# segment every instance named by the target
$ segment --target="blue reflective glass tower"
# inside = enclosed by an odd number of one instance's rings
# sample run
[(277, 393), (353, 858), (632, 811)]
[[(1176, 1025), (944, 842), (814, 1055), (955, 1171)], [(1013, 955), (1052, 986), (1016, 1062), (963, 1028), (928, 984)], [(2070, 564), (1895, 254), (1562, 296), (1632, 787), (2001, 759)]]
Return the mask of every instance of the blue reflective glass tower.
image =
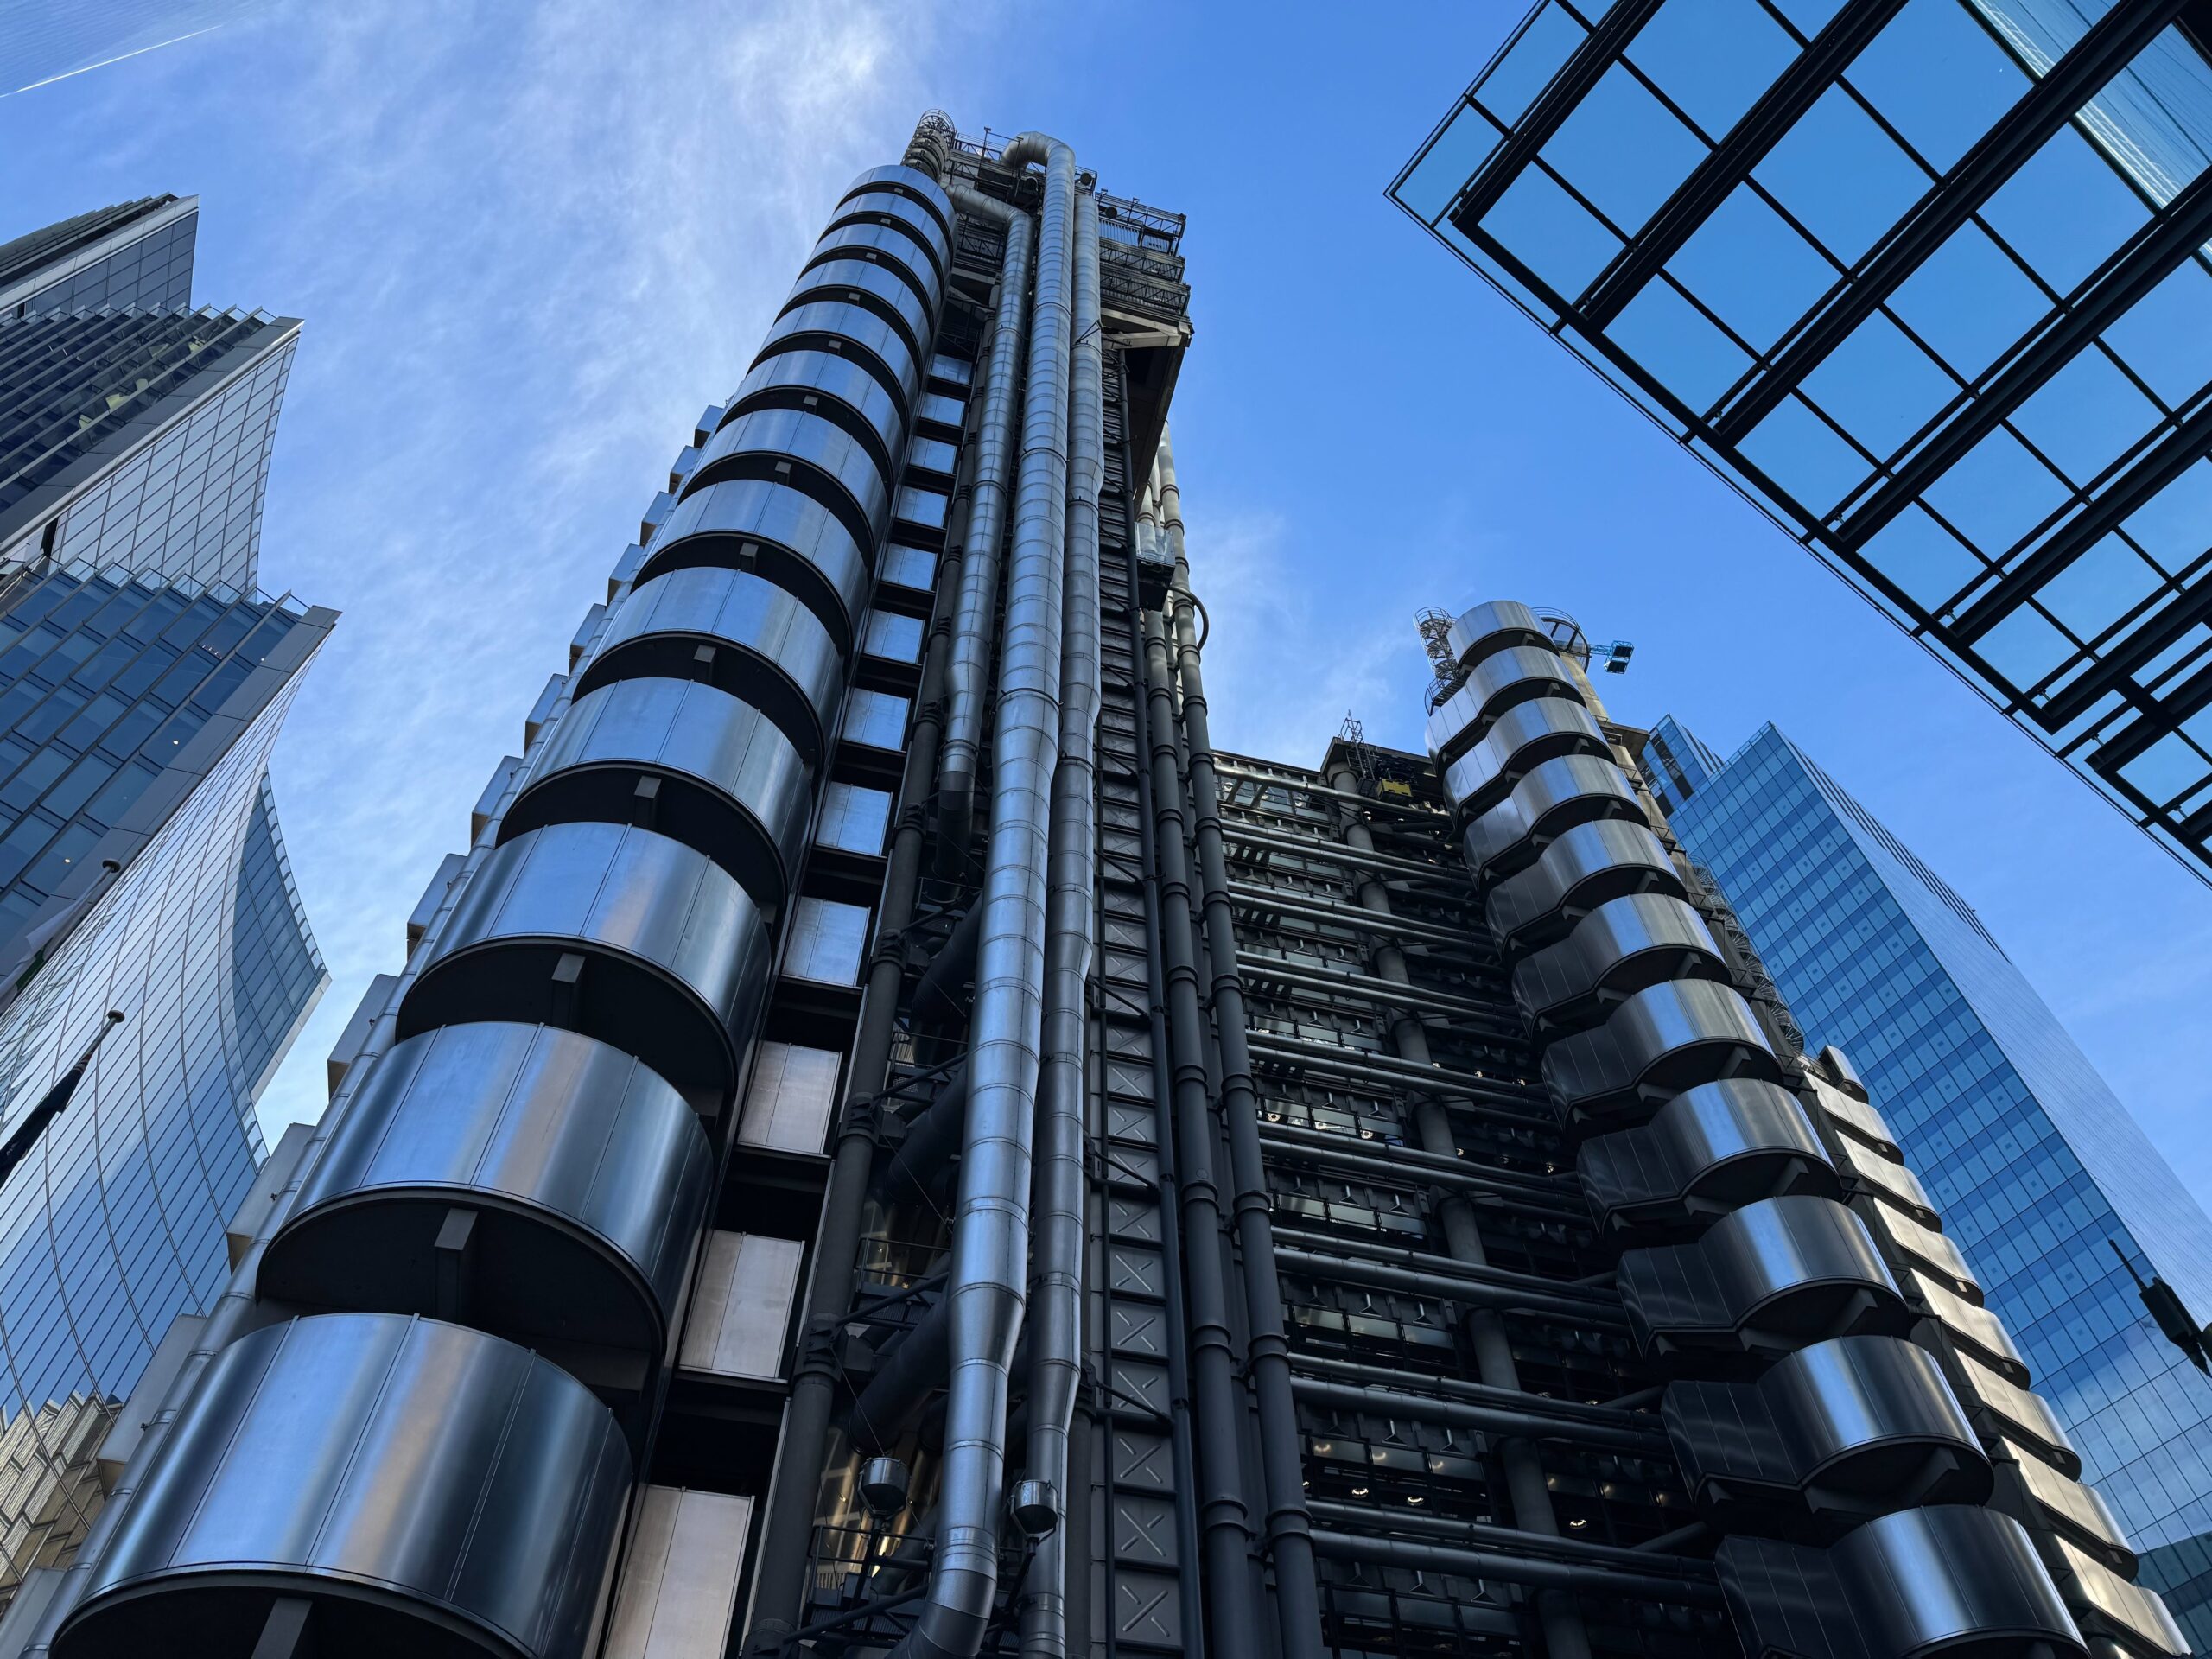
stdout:
[(176, 1319), (212, 1300), (231, 1267), (225, 1232), (265, 1153), (253, 1104), (327, 981), (293, 887), (266, 776), (268, 757), (302, 671), (335, 617), (257, 588), (261, 509), (274, 428), (297, 334), (297, 321), (191, 303), (196, 200), (162, 195), (99, 210), (0, 245), (0, 1603), (36, 1567), (67, 1561), (105, 1495), (103, 1450), (122, 1404)]
[(2120, 1515), (2143, 1558), (2141, 1582), (2159, 1589), (2202, 1651), (2212, 1639), (2212, 1385), (2159, 1335), (2113, 1245), (2148, 1279), (2155, 1268), (2197, 1310), (2212, 1311), (2212, 1224), (1965, 900), (1770, 724), (1723, 763), (1670, 718), (1656, 727), (1640, 757), (1649, 783), (1668, 799), (1675, 834), (1727, 893), (1804, 1031), (1808, 1049), (1833, 1043), (1852, 1055), (1899, 1135), (1906, 1154), (2083, 1455), (2086, 1476)]

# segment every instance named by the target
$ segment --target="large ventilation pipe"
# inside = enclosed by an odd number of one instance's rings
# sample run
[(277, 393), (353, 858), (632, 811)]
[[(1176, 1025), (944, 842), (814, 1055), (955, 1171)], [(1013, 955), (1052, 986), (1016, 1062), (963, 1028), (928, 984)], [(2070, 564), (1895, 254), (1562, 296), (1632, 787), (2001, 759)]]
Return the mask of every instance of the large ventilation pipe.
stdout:
[(1039, 1541), (1029, 1573), (1021, 1621), (1021, 1652), (1032, 1659), (1062, 1659), (1067, 1649), (1066, 1593), (1071, 1436), (1081, 1368), (1082, 1257), (1085, 1240), (1084, 1147), (1087, 985), (1092, 961), (1096, 878), (1095, 744), (1100, 699), (1100, 610), (1098, 498), (1103, 467), (1096, 201), (1089, 194), (1077, 193), (1074, 217), (1073, 312), (1058, 760), (1052, 803), (1042, 1066), (1038, 1107), (1037, 1212), (1028, 1399), (1027, 1476), (1051, 1487), (1055, 1526)]
[(1076, 182), (1073, 153), (1060, 141), (1026, 133), (1006, 148), (1006, 164), (1045, 163), (1012, 555), (1009, 563), (994, 748), (994, 784), (969, 1070), (970, 1096), (947, 1291), (951, 1351), (937, 1547), (927, 1599), (916, 1625), (893, 1651), (897, 1659), (973, 1659), (995, 1606), (1009, 1374), (1025, 1303), (1033, 1120), (1040, 1060), (1050, 807), (1058, 733), (1070, 348), (1070, 276)]
[(974, 828), (974, 795), (985, 711), (988, 705), (993, 626), (999, 588), (999, 554), (1013, 455), (1013, 433), (1025, 333), (1025, 303), (1032, 265), (1032, 228), (1027, 215), (957, 181), (946, 188), (959, 212), (1002, 226), (1006, 241), (993, 335), (987, 366), (982, 417), (977, 432), (976, 487), (963, 556), (952, 654), (947, 730), (938, 783), (939, 836), (937, 853), (940, 874), (955, 873), (966, 858)]

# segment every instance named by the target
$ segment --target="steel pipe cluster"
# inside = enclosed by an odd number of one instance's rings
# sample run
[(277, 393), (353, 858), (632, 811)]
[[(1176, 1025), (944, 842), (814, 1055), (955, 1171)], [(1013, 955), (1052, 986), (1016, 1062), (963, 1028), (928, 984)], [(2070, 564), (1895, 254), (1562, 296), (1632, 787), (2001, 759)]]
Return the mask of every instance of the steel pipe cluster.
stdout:
[(46, 1617), (57, 1659), (226, 1659), (319, 1641), (331, 1652), (492, 1650), (537, 1659), (582, 1659), (662, 1393), (658, 1385), (727, 1150), (891, 515), (949, 272), (953, 207), (928, 175), (892, 167), (852, 185), (738, 393), (701, 426), (642, 548), (580, 639), (582, 663), (533, 716), (533, 743), (487, 813), (334, 1099)]

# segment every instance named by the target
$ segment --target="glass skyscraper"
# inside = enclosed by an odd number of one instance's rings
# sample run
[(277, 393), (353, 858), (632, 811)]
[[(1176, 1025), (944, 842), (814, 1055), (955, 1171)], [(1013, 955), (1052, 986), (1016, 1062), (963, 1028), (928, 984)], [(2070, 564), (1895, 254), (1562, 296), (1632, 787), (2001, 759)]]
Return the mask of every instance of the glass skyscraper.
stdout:
[(66, 1560), (97, 1512), (113, 1473), (100, 1459), (118, 1410), (177, 1316), (205, 1307), (228, 1274), (227, 1226), (265, 1154), (253, 1104), (327, 981), (290, 879), (268, 781), (267, 760), (299, 679), (335, 617), (257, 587), (261, 508), (277, 412), (297, 335), (297, 321), (191, 303), (196, 201), (163, 195), (86, 214), (0, 246), (0, 1601), (12, 1596), (28, 1571)]
[(2212, 1639), (2212, 1384), (2158, 1333), (2115, 1246), (2145, 1279), (2161, 1273), (2202, 1319), (2212, 1315), (2212, 1224), (1965, 900), (1770, 724), (1722, 763), (1671, 718), (1656, 726), (1639, 759), (1686, 851), (1718, 878), (1802, 1027), (1809, 1051), (1831, 1043), (1848, 1052), (1895, 1128), (1904, 1152), (2082, 1454), (2087, 1478), (2115, 1509), (2143, 1556), (2142, 1582), (2160, 1588), (2202, 1652)]
[(1407, 166), (1391, 194), (1414, 218), (2202, 877), (2212, 877), (2212, 16), (2185, 0), (1543, 0)]

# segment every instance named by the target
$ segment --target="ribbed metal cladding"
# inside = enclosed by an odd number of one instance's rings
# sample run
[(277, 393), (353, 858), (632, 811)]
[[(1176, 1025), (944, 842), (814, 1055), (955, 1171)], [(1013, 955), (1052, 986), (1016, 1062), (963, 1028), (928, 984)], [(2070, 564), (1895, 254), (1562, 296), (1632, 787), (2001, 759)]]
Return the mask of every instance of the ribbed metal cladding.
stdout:
[[(1542, 1049), (1542, 1075), (1579, 1148), (1577, 1170), (1606, 1236), (1622, 1245), (1615, 1282), (1638, 1348), (1667, 1375), (1666, 1421), (1701, 1518), (1720, 1535), (1719, 1574), (1746, 1649), (1878, 1656), (2084, 1651), (2052, 1572), (2065, 1547), (1989, 1509), (2003, 1430), (1965, 1408), (2032, 1419), (2039, 1411), (2000, 1322), (1957, 1294), (1935, 1213), (1840, 1055), (1807, 1063), (1777, 1041), (1745, 995), (1749, 971), (1699, 910), (1716, 904), (1666, 842), (1664, 817), (1608, 749), (1602, 709), (1579, 664), (1531, 634), (1580, 639), (1508, 601), (1469, 611), (1446, 632), (1461, 686), (1431, 716), (1430, 748), (1471, 817), (1465, 838), (1498, 944), (1516, 957), (1514, 993)], [(2061, 1573), (2077, 1608), (2124, 1623), (2138, 1605)], [(1918, 1262), (1941, 1262), (1948, 1284), (1922, 1277)]]
[[(629, 1448), (650, 1444), (661, 1365), (713, 1198), (714, 1152), (760, 1028), (778, 918), (790, 911), (836, 727), (944, 287), (950, 207), (928, 181), (879, 173), (857, 183), (838, 207), (839, 249), (812, 262), (753, 373), (678, 462), (680, 499), (646, 515), (652, 542), (617, 572), (608, 613), (578, 635), (582, 670), (540, 701), (525, 766), (512, 771), (400, 982), (179, 1383), (180, 1409), (155, 1426), (50, 1618), (61, 1654), (240, 1655), (296, 1629), (340, 1659), (393, 1651), (582, 1659), (632, 1476)], [(273, 1325), (257, 1297), (337, 1311)], [(621, 1416), (560, 1369), (590, 1376)]]

